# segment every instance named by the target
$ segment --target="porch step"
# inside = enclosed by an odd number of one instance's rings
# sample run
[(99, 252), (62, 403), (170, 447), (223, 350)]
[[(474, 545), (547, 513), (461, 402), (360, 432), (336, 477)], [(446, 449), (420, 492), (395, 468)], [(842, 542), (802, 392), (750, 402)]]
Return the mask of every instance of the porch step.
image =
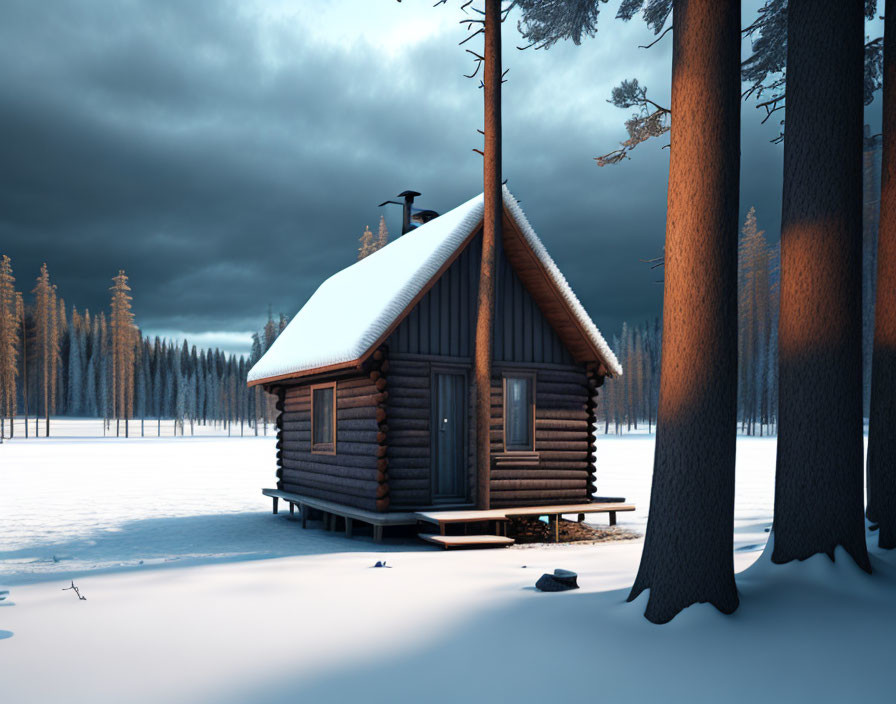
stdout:
[(454, 547), (491, 547), (508, 546), (514, 544), (515, 540), (502, 536), (485, 534), (477, 535), (449, 535), (429, 534), (421, 533), (417, 537), (429, 542), (440, 545), (446, 549)]

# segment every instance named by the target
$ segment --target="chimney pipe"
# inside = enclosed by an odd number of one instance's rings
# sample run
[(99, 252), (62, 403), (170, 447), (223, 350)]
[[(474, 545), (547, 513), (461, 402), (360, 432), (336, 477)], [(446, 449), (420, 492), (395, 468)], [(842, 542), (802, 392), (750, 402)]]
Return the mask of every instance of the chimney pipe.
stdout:
[(420, 196), (420, 193), (410, 190), (406, 190), (396, 196), (404, 199), (403, 202), (389, 200), (382, 203), (377, 207), (382, 207), (387, 204), (395, 204), (403, 206), (402, 235), (406, 234), (414, 228), (411, 223), (412, 213), (412, 207), (415, 197)]

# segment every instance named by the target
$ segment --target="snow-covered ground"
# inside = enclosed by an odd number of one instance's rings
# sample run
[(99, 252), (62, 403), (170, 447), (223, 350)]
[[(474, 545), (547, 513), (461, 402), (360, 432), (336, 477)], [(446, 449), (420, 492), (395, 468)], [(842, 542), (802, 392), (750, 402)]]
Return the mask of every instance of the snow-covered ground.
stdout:
[[(0, 581), (11, 593), (0, 605), (0, 699), (4, 702), (195, 701), (566, 701), (849, 701), (889, 696), (896, 621), (896, 558), (874, 551), (875, 576), (867, 577), (839, 555), (835, 565), (825, 557), (781, 567), (758, 560), (772, 511), (775, 439), (739, 438), (735, 565), (742, 604), (730, 619), (706, 605), (690, 608), (667, 626), (656, 627), (642, 619), (643, 603), (623, 604), (638, 565), (642, 541), (594, 545), (524, 546), (501, 550), (447, 552), (397, 537), (377, 546), (364, 536), (352, 540), (273, 516), (258, 488), (272, 483), (272, 438), (175, 438), (119, 440), (57, 439), (17, 440), (0, 445)], [(649, 435), (599, 438), (599, 492), (624, 497), (640, 506), (634, 514), (620, 514), (620, 525), (644, 529), (654, 442)], [(560, 566), (579, 572), (581, 591), (545, 595), (531, 588), (540, 574)], [(87, 600), (61, 589), (73, 580)], [(370, 569), (376, 560), (386, 560), (392, 569)]]

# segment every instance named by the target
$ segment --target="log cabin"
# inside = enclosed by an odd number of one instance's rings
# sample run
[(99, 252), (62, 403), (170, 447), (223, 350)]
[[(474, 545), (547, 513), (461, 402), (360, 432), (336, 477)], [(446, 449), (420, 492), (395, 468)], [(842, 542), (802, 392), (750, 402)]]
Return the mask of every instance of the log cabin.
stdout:
[[(489, 467), (476, 467), (476, 401), (472, 375), (484, 204), (481, 195), (418, 227), (326, 280), (249, 372), (248, 381), (277, 396), (277, 490), (371, 513), (579, 504), (591, 501), (595, 491), (595, 412), (598, 390), (605, 378), (623, 373), (618, 361), (533, 230), (513, 195), (504, 187), (503, 235), (496, 246)], [(482, 471), (487, 471), (488, 505), (483, 507), (476, 494)]]

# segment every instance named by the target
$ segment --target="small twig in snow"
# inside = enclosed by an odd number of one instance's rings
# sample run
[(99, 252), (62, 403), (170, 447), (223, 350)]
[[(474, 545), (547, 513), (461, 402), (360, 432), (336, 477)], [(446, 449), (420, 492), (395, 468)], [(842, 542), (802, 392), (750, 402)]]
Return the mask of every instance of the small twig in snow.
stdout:
[(73, 590), (77, 596), (79, 600), (86, 600), (85, 596), (81, 595), (79, 590), (74, 584), (72, 580), (70, 587), (61, 589), (64, 591), (69, 590)]

